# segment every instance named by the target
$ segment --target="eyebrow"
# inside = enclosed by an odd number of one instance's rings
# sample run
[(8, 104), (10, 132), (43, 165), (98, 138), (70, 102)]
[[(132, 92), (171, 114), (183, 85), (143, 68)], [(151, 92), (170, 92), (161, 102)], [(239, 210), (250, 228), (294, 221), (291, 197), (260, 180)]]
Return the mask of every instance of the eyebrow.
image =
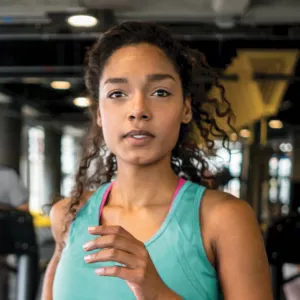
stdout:
[[(150, 82), (161, 81), (166, 79), (170, 79), (175, 82), (176, 82), (175, 78), (172, 75), (168, 74), (163, 74), (160, 73), (156, 74), (150, 74), (147, 76), (147, 80)], [(108, 78), (104, 83), (104, 85), (109, 83), (114, 84), (126, 84), (128, 83), (128, 79), (124, 77), (119, 77), (121, 78)]]
[(162, 74), (158, 73), (160, 74), (151, 74), (147, 76), (148, 81), (152, 82), (157, 81), (165, 80), (166, 79), (170, 79), (175, 82), (176, 82), (175, 78), (169, 74)]

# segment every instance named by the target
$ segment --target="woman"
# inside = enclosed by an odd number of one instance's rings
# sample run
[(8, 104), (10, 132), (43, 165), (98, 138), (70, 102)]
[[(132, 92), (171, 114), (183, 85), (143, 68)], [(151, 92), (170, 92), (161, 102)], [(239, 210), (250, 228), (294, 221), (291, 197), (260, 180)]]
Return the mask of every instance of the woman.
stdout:
[[(223, 298), (233, 300), (267, 300), (272, 299), (267, 260), (261, 236), (253, 211), (246, 203), (227, 194), (205, 188), (208, 173), (207, 152), (214, 144), (210, 136), (217, 136), (228, 140), (227, 133), (218, 126), (215, 117), (225, 118), (230, 125), (232, 111), (221, 86), (216, 82), (221, 91), (222, 103), (206, 97), (202, 76), (214, 76), (201, 53), (187, 49), (179, 44), (162, 28), (151, 24), (129, 22), (117, 26), (106, 32), (88, 53), (85, 82), (92, 98), (97, 102), (95, 120), (76, 179), (76, 184), (71, 198), (58, 202), (51, 211), (52, 228), (57, 247), (47, 270), (43, 292), (43, 299), (99, 299), (103, 300), (128, 299), (160, 299), (213, 300)], [(88, 190), (91, 186), (98, 187), (94, 194)], [(199, 149), (199, 134), (202, 147)]]

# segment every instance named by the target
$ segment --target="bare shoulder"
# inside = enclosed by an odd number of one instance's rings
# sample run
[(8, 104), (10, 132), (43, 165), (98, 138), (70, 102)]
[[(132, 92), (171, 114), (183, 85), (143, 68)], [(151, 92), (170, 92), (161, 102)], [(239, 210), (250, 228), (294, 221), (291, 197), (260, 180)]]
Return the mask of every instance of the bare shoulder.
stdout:
[(216, 190), (207, 189), (204, 195), (203, 201), (204, 200), (206, 205), (211, 209), (215, 210), (222, 209), (227, 209), (230, 207), (234, 206), (241, 207), (252, 210), (251, 206), (245, 201), (234, 196), (228, 193)]
[(239, 199), (229, 194), (217, 191), (207, 190), (203, 198), (203, 209), (200, 211), (204, 218), (206, 233), (206, 244), (208, 248), (212, 243), (214, 252), (214, 261), (217, 269), (220, 282), (225, 299), (240, 300), (238, 299), (272, 300), (272, 292), (268, 261), (261, 232), (254, 211), (247, 202)]
[[(68, 229), (68, 228), (64, 227), (66, 226), (66, 218), (68, 214), (69, 207), (71, 202), (71, 198), (64, 198), (53, 205), (50, 211), (50, 217), (52, 233), (54, 238), (57, 243), (61, 243), (64, 241), (64, 237), (65, 237), (64, 233), (67, 233)], [(83, 206), (93, 193), (94, 192), (87, 192), (82, 196), (82, 200), (80, 203), (76, 208), (77, 211), (79, 209)]]
[[(254, 211), (248, 203), (229, 194), (217, 191), (207, 190), (203, 198), (202, 209), (200, 212), (203, 217), (207, 248), (212, 244), (214, 252), (214, 261), (218, 271), (218, 274), (225, 299), (244, 299), (267, 300), (272, 299), (272, 293), (268, 262), (266, 254), (262, 235)], [(238, 286), (235, 282), (239, 282)]]
[(245, 201), (235, 197), (232, 195), (224, 192), (213, 190), (208, 189), (205, 193), (203, 197), (202, 204), (202, 214), (206, 221), (213, 225), (218, 227), (224, 225), (224, 221), (228, 224), (244, 222), (245, 219), (249, 220), (249, 218), (256, 222), (256, 219), (254, 211), (249, 204)]
[[(199, 215), (201, 225), (201, 229), (204, 246), (209, 260), (215, 268), (218, 260), (217, 256), (220, 239), (219, 238), (227, 239), (227, 234), (234, 234), (236, 230), (241, 230), (241, 234), (249, 229), (246, 228), (250, 224), (255, 227), (255, 215), (252, 209), (248, 203), (227, 193), (214, 190), (207, 189), (204, 194), (201, 204)], [(245, 226), (241, 226), (241, 222), (245, 224)]]

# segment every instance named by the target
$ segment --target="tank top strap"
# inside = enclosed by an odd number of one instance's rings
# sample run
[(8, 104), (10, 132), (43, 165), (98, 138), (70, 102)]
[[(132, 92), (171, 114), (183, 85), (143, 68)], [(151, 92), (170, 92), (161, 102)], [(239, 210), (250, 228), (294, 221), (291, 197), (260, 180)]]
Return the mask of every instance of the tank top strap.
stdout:
[(180, 225), (181, 230), (186, 238), (190, 241), (194, 239), (194, 235), (196, 223), (196, 215), (199, 220), (199, 211), (200, 205), (203, 195), (205, 191), (205, 187), (202, 186), (189, 181), (188, 180), (188, 184), (183, 196), (183, 198), (178, 205), (178, 207), (175, 212), (176, 217), (179, 227)]
[(105, 194), (111, 185), (111, 181), (100, 186), (91, 196), (86, 203), (77, 213), (77, 218), (83, 216), (93, 222), (94, 226), (98, 226), (98, 222), (99, 207), (101, 207), (104, 197)]
[(86, 234), (87, 227), (92, 226), (98, 226), (98, 219), (99, 207), (101, 204), (105, 192), (110, 185), (110, 182), (102, 185), (94, 192), (83, 206), (77, 212), (75, 220), (72, 222), (67, 240), (67, 247), (64, 249), (68, 249), (69, 245), (76, 241), (80, 235), (83, 239)]
[(190, 184), (184, 193), (182, 201), (180, 201), (179, 206), (175, 213), (177, 222), (183, 235), (190, 245), (193, 245), (197, 249), (199, 256), (197, 257), (202, 257), (202, 263), (204, 264), (211, 274), (215, 274), (215, 270), (209, 261), (207, 257), (202, 238), (200, 216), (201, 203), (205, 192), (206, 191), (206, 187), (199, 185), (195, 183), (189, 182)]

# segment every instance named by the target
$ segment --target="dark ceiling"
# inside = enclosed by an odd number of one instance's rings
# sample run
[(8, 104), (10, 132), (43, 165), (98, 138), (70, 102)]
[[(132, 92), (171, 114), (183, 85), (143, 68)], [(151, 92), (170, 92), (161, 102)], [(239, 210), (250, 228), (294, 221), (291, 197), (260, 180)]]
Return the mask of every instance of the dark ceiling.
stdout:
[[(53, 23), (44, 25), (21, 25), (4, 24), (0, 25), (0, 91), (13, 97), (15, 101), (25, 103), (41, 112), (58, 119), (62, 115), (74, 115), (81, 118), (83, 110), (74, 106), (71, 100), (85, 93), (83, 82), (83, 70), (82, 66), (85, 54), (87, 50), (104, 29), (108, 28), (116, 22), (111, 11), (102, 12), (102, 17), (105, 16), (105, 21), (102, 26), (91, 30), (74, 30), (65, 24), (65, 15), (56, 14), (52, 15)], [(211, 66), (220, 70), (224, 69), (235, 56), (238, 49), (263, 49), (300, 49), (300, 24), (281, 25), (277, 24), (255, 25), (237, 25), (231, 29), (222, 29), (210, 23), (190, 22), (180, 22), (159, 22), (169, 28), (176, 38), (191, 47), (201, 50), (207, 57), (208, 61)], [(300, 125), (300, 119), (298, 115), (300, 88), (300, 62), (298, 62), (294, 76), (285, 80), (291, 81), (289, 87), (284, 97), (282, 108), (278, 116), (285, 122), (294, 125)], [(69, 80), (73, 83), (71, 89), (67, 91), (59, 91), (51, 88), (49, 83), (53, 80)]]

